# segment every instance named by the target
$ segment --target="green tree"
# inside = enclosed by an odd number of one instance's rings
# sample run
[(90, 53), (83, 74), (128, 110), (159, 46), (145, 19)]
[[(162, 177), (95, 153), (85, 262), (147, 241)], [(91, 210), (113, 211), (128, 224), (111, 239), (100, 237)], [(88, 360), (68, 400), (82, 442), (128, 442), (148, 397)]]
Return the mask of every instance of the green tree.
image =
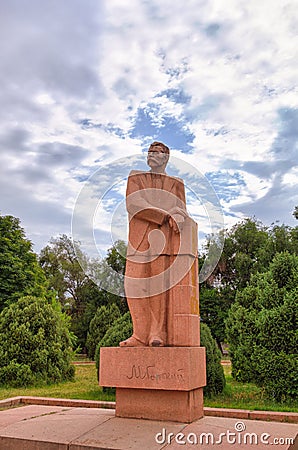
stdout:
[(0, 317), (0, 384), (15, 386), (25, 386), (37, 383), (43, 383), (55, 382), (72, 379), (74, 375), (74, 369), (71, 364), (72, 354), (73, 337), (69, 331), (69, 320), (61, 311), (60, 305), (53, 299), (51, 303), (44, 299), (31, 296), (21, 298), (2, 310)]
[(89, 263), (88, 257), (81, 252), (79, 243), (72, 241), (67, 235), (62, 235), (57, 238), (52, 238), (47, 246), (41, 250), (39, 261), (49, 281), (51, 288), (57, 292), (58, 298), (63, 308), (71, 317), (71, 328), (78, 339), (78, 346), (84, 351), (89, 323), (95, 313), (96, 309), (101, 303), (102, 297), (99, 289), (86, 274), (81, 265), (80, 260), (87, 268)]
[[(116, 303), (123, 315), (128, 311), (128, 308), (124, 288), (124, 278), (126, 259), (126, 251), (127, 247), (124, 241), (118, 239), (111, 248), (108, 249), (106, 258), (100, 261), (94, 260), (90, 265), (90, 273), (92, 273), (92, 278), (96, 280), (98, 286), (103, 294), (104, 304)], [(110, 292), (111, 290), (115, 293)]]
[[(58, 298), (64, 309), (71, 317), (71, 328), (77, 337), (79, 346), (84, 352), (86, 348), (86, 340), (90, 322), (93, 318), (98, 308), (102, 306), (116, 304), (122, 313), (127, 312), (127, 304), (125, 299), (102, 288), (100, 281), (104, 280), (104, 285), (113, 286), (113, 279), (108, 279), (111, 267), (113, 269), (112, 273), (117, 272), (123, 274), (125, 269), (125, 261), (126, 247), (124, 241), (116, 241), (112, 248), (108, 250), (106, 259), (100, 261), (95, 259), (92, 260), (82, 253), (78, 242), (73, 242), (67, 235), (62, 235), (57, 238), (52, 238), (49, 244), (40, 253), (40, 262), (41, 266), (45, 272), (51, 286), (58, 294)], [(96, 285), (88, 275), (92, 273), (98, 282)], [(90, 348), (90, 338), (88, 344)]]
[(108, 250), (106, 260), (109, 266), (118, 273), (125, 274), (126, 258), (127, 246), (123, 240), (117, 240), (112, 247)]
[(225, 322), (231, 305), (234, 300), (234, 293), (228, 288), (224, 286), (220, 287), (211, 286), (206, 283), (202, 283), (200, 289), (200, 315), (201, 321), (209, 327), (213, 336), (216, 340), (218, 344), (225, 342), (226, 333), (225, 326)]
[(234, 291), (244, 288), (249, 280), (251, 273), (264, 270), (262, 269), (269, 264), (270, 260), (266, 261), (264, 253), (261, 251), (266, 245), (269, 239), (268, 233), (268, 229), (255, 219), (247, 218), (233, 226), (230, 230), (225, 230), (225, 238), (223, 251), (213, 277), (223, 285), (228, 287)]
[(200, 334), (201, 346), (206, 347), (206, 368), (207, 384), (204, 388), (204, 394), (208, 396), (215, 395), (222, 392), (226, 384), (223, 368), (221, 365), (221, 354), (217, 345), (216, 341), (212, 336), (210, 328), (205, 324), (201, 322), (200, 330)]
[(65, 311), (70, 315), (71, 319), (71, 329), (76, 336), (77, 336), (79, 348), (84, 352), (86, 351), (86, 340), (90, 322), (93, 318), (96, 313), (97, 308), (106, 303), (105, 292), (101, 291), (98, 287), (93, 281), (89, 279), (83, 286), (78, 294), (80, 297), (81, 309), (77, 310), (73, 309), (70, 304), (65, 306)]
[(237, 293), (236, 300), (231, 308), (227, 322), (227, 332), (232, 362), (232, 374), (238, 381), (251, 381), (263, 387), (267, 395), (279, 401), (298, 397), (298, 356), (297, 352), (298, 344), (297, 324), (298, 314), (298, 256), (285, 252), (276, 254), (267, 271), (253, 275), (247, 287)]
[[(84, 308), (81, 292), (84, 290), (85, 285), (89, 280), (78, 260), (77, 255), (80, 251), (78, 243), (74, 242), (64, 234), (56, 238), (52, 238), (47, 246), (41, 250), (39, 261), (49, 281), (51, 287), (57, 292), (60, 303), (64, 306), (71, 307), (75, 314), (79, 314)], [(82, 255), (82, 259), (87, 260), (88, 259)]]
[(266, 261), (268, 261), (267, 268), (276, 253), (286, 252), (286, 251), (292, 254), (298, 254), (298, 241), (297, 239), (298, 227), (292, 228), (283, 224), (284, 225), (279, 225), (273, 224), (271, 228), (268, 230), (269, 240), (267, 244), (263, 249), (263, 251), (267, 256)]
[(39, 296), (46, 295), (47, 289), (47, 284), (45, 276), (38, 263), (36, 255), (32, 250), (32, 244), (25, 236), (23, 228), (21, 228), (19, 219), (12, 216), (0, 216), (0, 311), (6, 306), (16, 301), (20, 297), (26, 295), (35, 295)]
[[(265, 245), (268, 240), (267, 230), (261, 223), (254, 219), (245, 219), (228, 230), (221, 230), (219, 242), (224, 241), (223, 251), (215, 269), (208, 279), (200, 285), (200, 308), (201, 320), (209, 326), (213, 335), (218, 343), (226, 341), (226, 334), (225, 321), (228, 315), (229, 310), (235, 299), (236, 292), (244, 287), (249, 279), (251, 272), (255, 272), (263, 267), (264, 261), (261, 255), (261, 248)], [(217, 252), (213, 249), (219, 246), (218, 240), (211, 235), (208, 240), (205, 249), (206, 254), (211, 246), (215, 254), (221, 251), (219, 247)], [(204, 261), (201, 254), (200, 261), (200, 268)]]
[(90, 322), (89, 329), (87, 336), (86, 344), (87, 352), (89, 358), (94, 359), (96, 347), (106, 333), (108, 329), (112, 326), (113, 322), (121, 316), (120, 310), (115, 303), (113, 303), (107, 306), (104, 305), (97, 309), (96, 314)]
[[(201, 317), (204, 323), (207, 323), (218, 342), (225, 340), (225, 327), (224, 323), (230, 308), (234, 302), (237, 293), (246, 287), (252, 274), (261, 273), (267, 271), (272, 260), (277, 253), (286, 251), (292, 254), (298, 254), (298, 227), (293, 228), (283, 225), (272, 224), (271, 227), (266, 227), (254, 218), (248, 218), (231, 227), (233, 228), (221, 232), (225, 237), (223, 251), (219, 261), (215, 269), (207, 281), (201, 285), (200, 294), (200, 303)], [(217, 242), (211, 235), (204, 252), (208, 251), (209, 247), (217, 245)]]
[(296, 217), (294, 218), (298, 220), (298, 206), (295, 206), (295, 208), (293, 212), (293, 216)]

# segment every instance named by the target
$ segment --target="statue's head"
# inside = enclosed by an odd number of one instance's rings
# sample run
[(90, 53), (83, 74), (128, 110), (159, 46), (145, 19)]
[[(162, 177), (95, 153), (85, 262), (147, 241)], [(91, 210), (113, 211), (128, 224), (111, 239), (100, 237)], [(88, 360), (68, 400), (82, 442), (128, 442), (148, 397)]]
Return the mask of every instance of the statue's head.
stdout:
[(147, 163), (151, 169), (152, 172), (163, 173), (165, 172), (165, 168), (167, 164), (169, 159), (170, 151), (168, 147), (164, 144), (160, 142), (159, 142), (154, 141), (150, 146), (148, 150)]

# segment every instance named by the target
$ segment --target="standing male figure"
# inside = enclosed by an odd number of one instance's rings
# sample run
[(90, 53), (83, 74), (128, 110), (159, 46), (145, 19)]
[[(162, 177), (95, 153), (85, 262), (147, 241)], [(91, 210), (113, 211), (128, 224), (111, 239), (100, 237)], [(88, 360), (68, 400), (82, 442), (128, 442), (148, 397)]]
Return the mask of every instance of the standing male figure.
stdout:
[(171, 266), (180, 249), (180, 233), (184, 221), (187, 216), (184, 183), (180, 178), (168, 176), (165, 171), (169, 158), (169, 148), (161, 142), (154, 142), (149, 146), (147, 162), (151, 170), (147, 172), (135, 171), (131, 172), (128, 179), (126, 197), (127, 210), (129, 215), (129, 234), (125, 278), (125, 285), (126, 295), (133, 323), (133, 335), (119, 345), (124, 347), (147, 346), (163, 346), (168, 345), (168, 332), (171, 320), (169, 309), (169, 292), (172, 286)]

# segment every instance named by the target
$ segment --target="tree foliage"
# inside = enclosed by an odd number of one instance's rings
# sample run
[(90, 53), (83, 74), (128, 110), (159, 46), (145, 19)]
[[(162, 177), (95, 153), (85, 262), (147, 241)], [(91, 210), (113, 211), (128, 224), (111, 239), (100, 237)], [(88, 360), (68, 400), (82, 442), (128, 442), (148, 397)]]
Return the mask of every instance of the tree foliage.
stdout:
[(0, 315), (0, 384), (12, 386), (26, 386), (36, 383), (44, 383), (55, 382), (72, 379), (74, 375), (74, 369), (71, 365), (73, 338), (69, 331), (69, 323), (67, 318), (61, 311), (60, 305), (54, 300), (50, 303), (46, 299), (30, 296), (21, 298), (4, 309)]
[(298, 256), (285, 252), (276, 254), (267, 271), (253, 275), (247, 287), (237, 293), (236, 300), (232, 306), (227, 322), (227, 332), (230, 348), (230, 354), (232, 361), (232, 374), (238, 381), (252, 381), (263, 387), (267, 395), (279, 401), (298, 397), (298, 356), (297, 352), (298, 344), (297, 322), (298, 316)]
[[(123, 274), (125, 269), (125, 259), (126, 247), (124, 241), (116, 241), (112, 248), (108, 250), (107, 257), (103, 260), (92, 260), (81, 252), (79, 242), (73, 242), (67, 235), (62, 235), (57, 238), (53, 238), (47, 246), (40, 252), (40, 263), (48, 278), (50, 285), (58, 294), (58, 298), (64, 310), (71, 316), (72, 330), (78, 338), (78, 344), (81, 349), (85, 350), (87, 342), (87, 335), (90, 323), (99, 307), (115, 304), (120, 310), (124, 314), (127, 310), (126, 300), (119, 296), (103, 289), (100, 284), (101, 277), (106, 279), (106, 268), (112, 268), (115, 272)], [(99, 281), (96, 285), (87, 274), (93, 274), (101, 274), (93, 277)], [(88, 345), (92, 355), (94, 351), (89, 336)], [(112, 281), (105, 283), (111, 285)]]
[(6, 306), (16, 301), (20, 297), (26, 295), (45, 295), (47, 290), (47, 285), (45, 276), (38, 263), (36, 255), (32, 250), (32, 245), (30, 241), (25, 238), (24, 230), (21, 228), (19, 219), (11, 216), (0, 216), (0, 311)]
[(127, 247), (124, 241), (122, 240), (117, 240), (112, 247), (108, 250), (106, 259), (107, 263), (112, 269), (118, 273), (124, 274), (125, 272), (126, 260), (126, 255)]
[(104, 292), (105, 304), (112, 303), (116, 303), (123, 315), (128, 311), (127, 301), (125, 297), (124, 282), (124, 277), (126, 261), (126, 253), (127, 247), (124, 241), (120, 240), (117, 240), (112, 247), (108, 249), (106, 258), (100, 261), (96, 260), (93, 260), (89, 267), (92, 277), (96, 282), (102, 292)]
[[(226, 340), (224, 323), (229, 311), (230, 307), (234, 303), (237, 292), (242, 291), (248, 284), (251, 275), (267, 271), (272, 260), (277, 253), (286, 251), (291, 254), (298, 254), (298, 227), (293, 228), (283, 225), (272, 224), (271, 227), (266, 227), (254, 218), (248, 218), (233, 226), (230, 230), (225, 230), (225, 237), (223, 251), (219, 261), (214, 271), (207, 281), (201, 285), (200, 294), (200, 302), (201, 318), (211, 329), (214, 336), (218, 342)], [(216, 245), (211, 236), (207, 245), (206, 252), (210, 245)]]
[(205, 323), (201, 323), (200, 329), (201, 341), (201, 346), (206, 347), (206, 366), (207, 384), (204, 388), (204, 394), (208, 396), (215, 395), (222, 392), (225, 386), (226, 382), (222, 365), (221, 364), (221, 354), (217, 345), (216, 341), (213, 337), (211, 333), (210, 329)]
[(213, 275), (222, 284), (229, 287), (231, 290), (235, 291), (244, 287), (249, 279), (251, 272), (256, 272), (262, 268), (266, 262), (262, 251), (261, 250), (266, 244), (268, 240), (268, 236), (267, 229), (258, 221), (254, 219), (246, 219), (233, 226), (230, 230), (226, 230), (225, 235), (224, 248), (219, 262)]
[(213, 287), (205, 283), (201, 285), (200, 292), (200, 313), (201, 321), (209, 327), (213, 336), (216, 340), (218, 344), (225, 342), (226, 332), (225, 327), (225, 323), (230, 307), (234, 300), (234, 293), (228, 288), (224, 286), (220, 288)]
[(96, 314), (90, 322), (89, 329), (86, 342), (87, 353), (90, 359), (94, 359), (96, 347), (116, 319), (120, 318), (121, 314), (119, 309), (115, 303), (113, 303), (107, 306), (104, 305), (97, 309)]
[(39, 261), (49, 281), (50, 286), (55, 290), (62, 307), (71, 317), (71, 327), (78, 339), (78, 344), (80, 348), (84, 349), (89, 325), (90, 321), (94, 315), (97, 308), (102, 302), (101, 294), (99, 288), (88, 278), (79, 261), (78, 254), (81, 260), (87, 268), (89, 261), (87, 256), (82, 253), (78, 243), (72, 241), (67, 235), (62, 235), (56, 238), (52, 238), (49, 244), (41, 250)]
[(77, 314), (83, 307), (81, 293), (88, 279), (77, 258), (77, 253), (79, 250), (79, 244), (74, 242), (66, 235), (62, 235), (57, 238), (52, 238), (49, 244), (41, 250), (39, 261), (47, 277), (52, 288), (57, 292), (59, 300), (62, 305), (69, 304)]

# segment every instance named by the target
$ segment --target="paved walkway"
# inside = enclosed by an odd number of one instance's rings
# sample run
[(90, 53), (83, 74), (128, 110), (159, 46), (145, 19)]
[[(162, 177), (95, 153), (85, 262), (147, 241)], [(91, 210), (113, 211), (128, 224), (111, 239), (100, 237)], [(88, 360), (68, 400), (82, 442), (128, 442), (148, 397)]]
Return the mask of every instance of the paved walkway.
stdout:
[(283, 423), (223, 417), (207, 416), (191, 424), (119, 418), (115, 416), (113, 409), (35, 405), (27, 405), (0, 411), (0, 450), (7, 450), (141, 450), (161, 449), (170, 450), (199, 448), (204, 449), (216, 448), (221, 450), (236, 449), (270, 449), (272, 444), (274, 449), (285, 449), (298, 450), (298, 425), (293, 423)]

